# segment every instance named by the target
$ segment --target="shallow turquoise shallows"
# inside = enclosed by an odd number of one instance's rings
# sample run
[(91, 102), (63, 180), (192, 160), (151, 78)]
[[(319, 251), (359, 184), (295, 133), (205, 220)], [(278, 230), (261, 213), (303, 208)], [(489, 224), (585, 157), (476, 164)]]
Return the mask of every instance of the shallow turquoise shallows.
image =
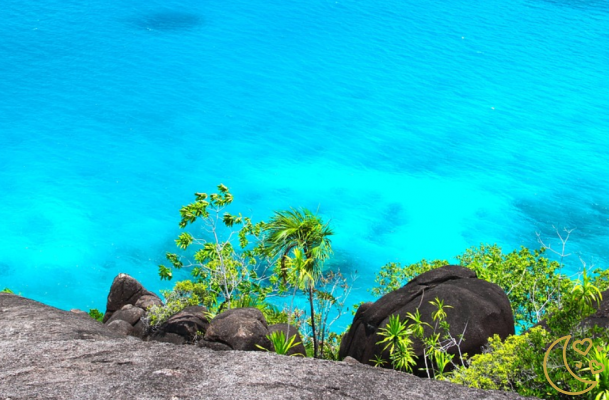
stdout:
[(553, 226), (575, 228), (567, 247), (569, 274), (582, 270), (579, 255), (589, 266), (606, 267), (609, 261), (609, 2), (602, 0), (419, 1), (325, 0), (289, 1), (99, 0), (3, 0), (0, 21), (0, 286), (62, 308), (104, 308), (109, 285), (118, 272), (128, 272), (154, 291), (169, 285), (158, 280), (157, 269), (167, 251), (175, 251), (180, 207), (192, 200), (194, 191), (211, 192), (219, 182), (227, 185), (237, 198), (231, 210), (264, 221), (276, 210), (305, 205), (330, 220), (335, 230), (333, 268), (360, 273), (350, 301), (367, 300), (374, 273), (386, 262), (452, 257), (479, 243), (496, 243), (509, 250), (523, 246), (538, 247), (536, 232), (557, 247)]

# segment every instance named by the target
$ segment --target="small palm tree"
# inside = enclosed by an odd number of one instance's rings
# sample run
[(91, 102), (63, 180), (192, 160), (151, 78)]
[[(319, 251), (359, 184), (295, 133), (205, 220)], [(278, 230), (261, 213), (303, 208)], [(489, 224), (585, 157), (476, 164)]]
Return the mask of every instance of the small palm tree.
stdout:
[[(269, 254), (274, 256), (281, 255), (280, 264), (284, 281), (287, 281), (289, 254), (298, 249), (304, 254), (305, 261), (298, 263), (305, 269), (297, 273), (308, 276), (306, 288), (308, 292), (311, 311), (311, 321), (314, 350), (314, 358), (318, 353), (318, 348), (315, 323), (314, 300), (314, 285), (321, 272), (323, 262), (328, 259), (332, 252), (330, 237), (333, 233), (328, 224), (324, 224), (320, 217), (314, 214), (309, 210), (303, 208), (299, 210), (293, 209), (282, 211), (277, 211), (265, 227), (267, 234), (264, 245)], [(300, 252), (296, 251), (296, 255), (300, 256)]]

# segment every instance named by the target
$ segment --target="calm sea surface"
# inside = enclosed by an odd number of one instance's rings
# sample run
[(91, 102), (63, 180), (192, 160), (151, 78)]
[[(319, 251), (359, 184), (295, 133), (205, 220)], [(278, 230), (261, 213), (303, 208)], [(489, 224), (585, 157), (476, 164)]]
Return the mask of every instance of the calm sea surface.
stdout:
[(581, 269), (580, 255), (587, 264), (609, 267), (609, 3), (605, 0), (416, 1), (326, 0), (291, 1), (97, 0), (3, 0), (0, 19), (0, 286), (61, 308), (104, 308), (109, 286), (117, 272), (128, 272), (154, 291), (163, 288), (156, 271), (178, 233), (179, 208), (192, 200), (194, 191), (210, 192), (224, 182), (237, 198), (231, 210), (265, 221), (273, 210), (302, 206), (317, 210), (335, 227), (333, 268), (359, 273), (351, 301), (365, 300), (375, 272), (387, 261), (414, 262), (424, 258), (450, 258), (479, 243), (496, 243), (509, 250), (523, 246), (538, 247), (536, 231), (557, 247), (552, 226), (575, 228), (568, 245), (568, 270), (573, 275)]

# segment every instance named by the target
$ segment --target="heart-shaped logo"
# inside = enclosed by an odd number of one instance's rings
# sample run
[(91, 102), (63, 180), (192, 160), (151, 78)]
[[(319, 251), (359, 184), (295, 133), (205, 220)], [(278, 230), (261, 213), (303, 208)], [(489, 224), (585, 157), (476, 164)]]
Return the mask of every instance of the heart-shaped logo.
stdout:
[[(595, 360), (590, 360), (589, 363), (589, 367), (592, 374), (595, 375), (600, 373), (604, 371), (605, 367), (603, 364)], [(596, 367), (599, 369), (594, 369), (594, 367)]]
[[(577, 352), (583, 356), (586, 356), (590, 350), (593, 345), (591, 339), (587, 338), (586, 339), (574, 341), (573, 344), (573, 349)], [(583, 346), (584, 342), (588, 344), (584, 351), (578, 348), (579, 344)]]

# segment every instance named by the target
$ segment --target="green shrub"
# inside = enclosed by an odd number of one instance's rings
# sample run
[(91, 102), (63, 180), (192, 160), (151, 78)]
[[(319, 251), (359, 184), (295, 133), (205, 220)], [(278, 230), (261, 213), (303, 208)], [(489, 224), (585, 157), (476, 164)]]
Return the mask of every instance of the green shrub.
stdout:
[(374, 296), (382, 296), (393, 291), (398, 289), (417, 276), (423, 273), (449, 264), (449, 262), (445, 260), (434, 260), (430, 262), (424, 259), (419, 262), (405, 266), (403, 266), (399, 263), (391, 262), (381, 267), (380, 271), (376, 274), (375, 281), (378, 286), (371, 288), (370, 291)]
[[(283, 331), (276, 331), (266, 336), (271, 342), (274, 350), (276, 354), (283, 355), (288, 355), (288, 351), (302, 343), (300, 342), (295, 342), (296, 336), (295, 334), (288, 339)], [(263, 350), (270, 351), (259, 345), (255, 345), (259, 348)], [(296, 353), (292, 356), (305, 356), (300, 353)]]
[(269, 268), (271, 264), (263, 249), (262, 242), (262, 222), (254, 224), (250, 219), (239, 214), (233, 216), (223, 210), (233, 202), (233, 196), (225, 185), (219, 184), (217, 193), (195, 193), (195, 201), (181, 208), (180, 213), (181, 219), (179, 225), (182, 230), (192, 224), (203, 229), (199, 238), (185, 231), (175, 241), (177, 247), (183, 251), (189, 249), (194, 251), (192, 258), (185, 254), (167, 253), (168, 266), (158, 265), (160, 278), (171, 281), (175, 269), (190, 268), (193, 280), (197, 286), (197, 295), (201, 303), (211, 309), (220, 311), (239, 303), (243, 298), (256, 296), (262, 299), (270, 292), (270, 288), (262, 284), (262, 278), (258, 276), (257, 270)]
[[(411, 338), (413, 331), (407, 325), (407, 321), (400, 321), (399, 315), (391, 315), (386, 326), (379, 330), (378, 334), (382, 339), (376, 343), (384, 346), (383, 351), (389, 350), (389, 358), (394, 369), (408, 372), (412, 372), (412, 366), (416, 364), (416, 357), (412, 345), (413, 343)], [(379, 355), (374, 361), (376, 365), (385, 363)]]
[[(605, 345), (599, 347), (600, 351), (597, 347), (593, 347), (593, 352), (592, 357), (598, 364), (603, 366), (603, 370), (601, 373), (594, 375), (594, 379), (597, 383), (597, 385), (593, 390), (589, 392), (587, 398), (591, 400), (609, 400), (609, 346)], [(590, 371), (589, 367), (582, 370), (583, 371)]]
[(552, 341), (549, 333), (541, 327), (536, 327), (526, 334), (518, 336), (514, 335), (510, 336), (503, 343), (498, 335), (489, 339), (489, 347), (481, 354), (475, 355), (468, 360), (465, 366), (457, 368), (448, 380), (452, 382), (480, 389), (517, 391), (524, 395), (537, 395), (540, 391), (544, 391), (549, 385), (544, 375), (542, 366), (545, 349)]
[(443, 301), (437, 298), (429, 302), (437, 309), (431, 315), (433, 325), (423, 321), (419, 309), (416, 309), (415, 313), (407, 313), (406, 321), (401, 321), (398, 315), (391, 315), (387, 325), (379, 330), (378, 335), (381, 339), (376, 345), (383, 345), (383, 352), (389, 351), (389, 360), (384, 359), (382, 354), (377, 354), (371, 361), (377, 366), (382, 366), (391, 363), (393, 369), (411, 372), (413, 366), (417, 364), (419, 358), (415, 355), (413, 347), (413, 339), (419, 340), (423, 346), (423, 353), (422, 357), (425, 367), (419, 369), (426, 373), (429, 378), (443, 379), (451, 373), (446, 370), (449, 364), (453, 367), (459, 366), (454, 360), (455, 355), (447, 351), (456, 346), (460, 361), (466, 357), (460, 350), (462, 335), (452, 336), (450, 332), (450, 326), (446, 320), (447, 316), (446, 310), (453, 307), (449, 305), (445, 305)]
[[(483, 354), (476, 355), (469, 360), (466, 365), (455, 370), (448, 380), (452, 382), (482, 389), (515, 391), (524, 396), (533, 396), (544, 399), (572, 399), (573, 396), (562, 394), (552, 387), (546, 378), (543, 369), (545, 353), (550, 344), (556, 340), (556, 336), (541, 327), (535, 327), (525, 334), (509, 336), (503, 343), (497, 335), (489, 339), (489, 345)], [(589, 399), (599, 399), (609, 391), (609, 361), (607, 357), (607, 335), (594, 328), (579, 328), (574, 336), (578, 338), (592, 337), (594, 343), (591, 355), (598, 361), (607, 366), (604, 372), (594, 377), (599, 383), (594, 389), (586, 394)], [(547, 361), (549, 378), (564, 390), (574, 393), (585, 389), (586, 385), (572, 377), (564, 366), (562, 346), (556, 346), (550, 353)], [(577, 374), (587, 379), (581, 372), (586, 371), (587, 360), (573, 350), (572, 346), (567, 346), (567, 359), (570, 365), (581, 363)], [(601, 346), (602, 351), (597, 351), (596, 346)]]
[[(561, 302), (549, 304), (546, 322), (548, 329), (538, 326), (519, 336), (510, 336), (503, 343), (498, 336), (489, 339), (489, 346), (484, 353), (473, 357), (468, 361), (466, 366), (458, 368), (449, 379), (452, 382), (483, 389), (513, 390), (524, 396), (533, 396), (550, 399), (567, 398), (571, 397), (558, 392), (546, 379), (543, 368), (546, 351), (556, 339), (571, 334), (574, 340), (588, 338), (592, 339), (594, 348), (600, 346), (606, 350), (609, 342), (609, 332), (595, 326), (582, 326), (580, 322), (595, 311), (595, 307), (601, 299), (600, 291), (594, 285), (585, 268), (581, 280), (570, 282), (571, 290), (561, 294)], [(586, 389), (586, 385), (575, 379), (564, 366), (562, 347), (558, 346), (548, 355), (547, 368), (549, 378), (564, 390), (573, 393)], [(588, 395), (590, 399), (599, 399), (609, 392), (609, 371), (604, 375), (594, 376), (600, 383)], [(578, 362), (580, 371), (586, 371), (580, 367), (588, 363), (569, 345), (566, 350), (569, 363)], [(594, 351), (598, 361), (604, 364), (607, 357), (606, 353)]]
[(198, 294), (205, 291), (199, 285), (189, 280), (178, 282), (171, 291), (161, 291), (165, 300), (164, 304), (160, 306), (154, 305), (148, 308), (146, 316), (146, 320), (149, 326), (153, 328), (157, 327), (162, 324), (173, 315), (190, 306), (201, 305), (201, 299)]
[(6, 293), (13, 294), (14, 292), (8, 288), (4, 288), (4, 289), (0, 291), (0, 293)]
[(104, 321), (103, 320), (104, 314), (102, 313), (97, 309), (93, 308), (94, 309), (90, 309), (88, 313), (90, 317), (100, 322)]

